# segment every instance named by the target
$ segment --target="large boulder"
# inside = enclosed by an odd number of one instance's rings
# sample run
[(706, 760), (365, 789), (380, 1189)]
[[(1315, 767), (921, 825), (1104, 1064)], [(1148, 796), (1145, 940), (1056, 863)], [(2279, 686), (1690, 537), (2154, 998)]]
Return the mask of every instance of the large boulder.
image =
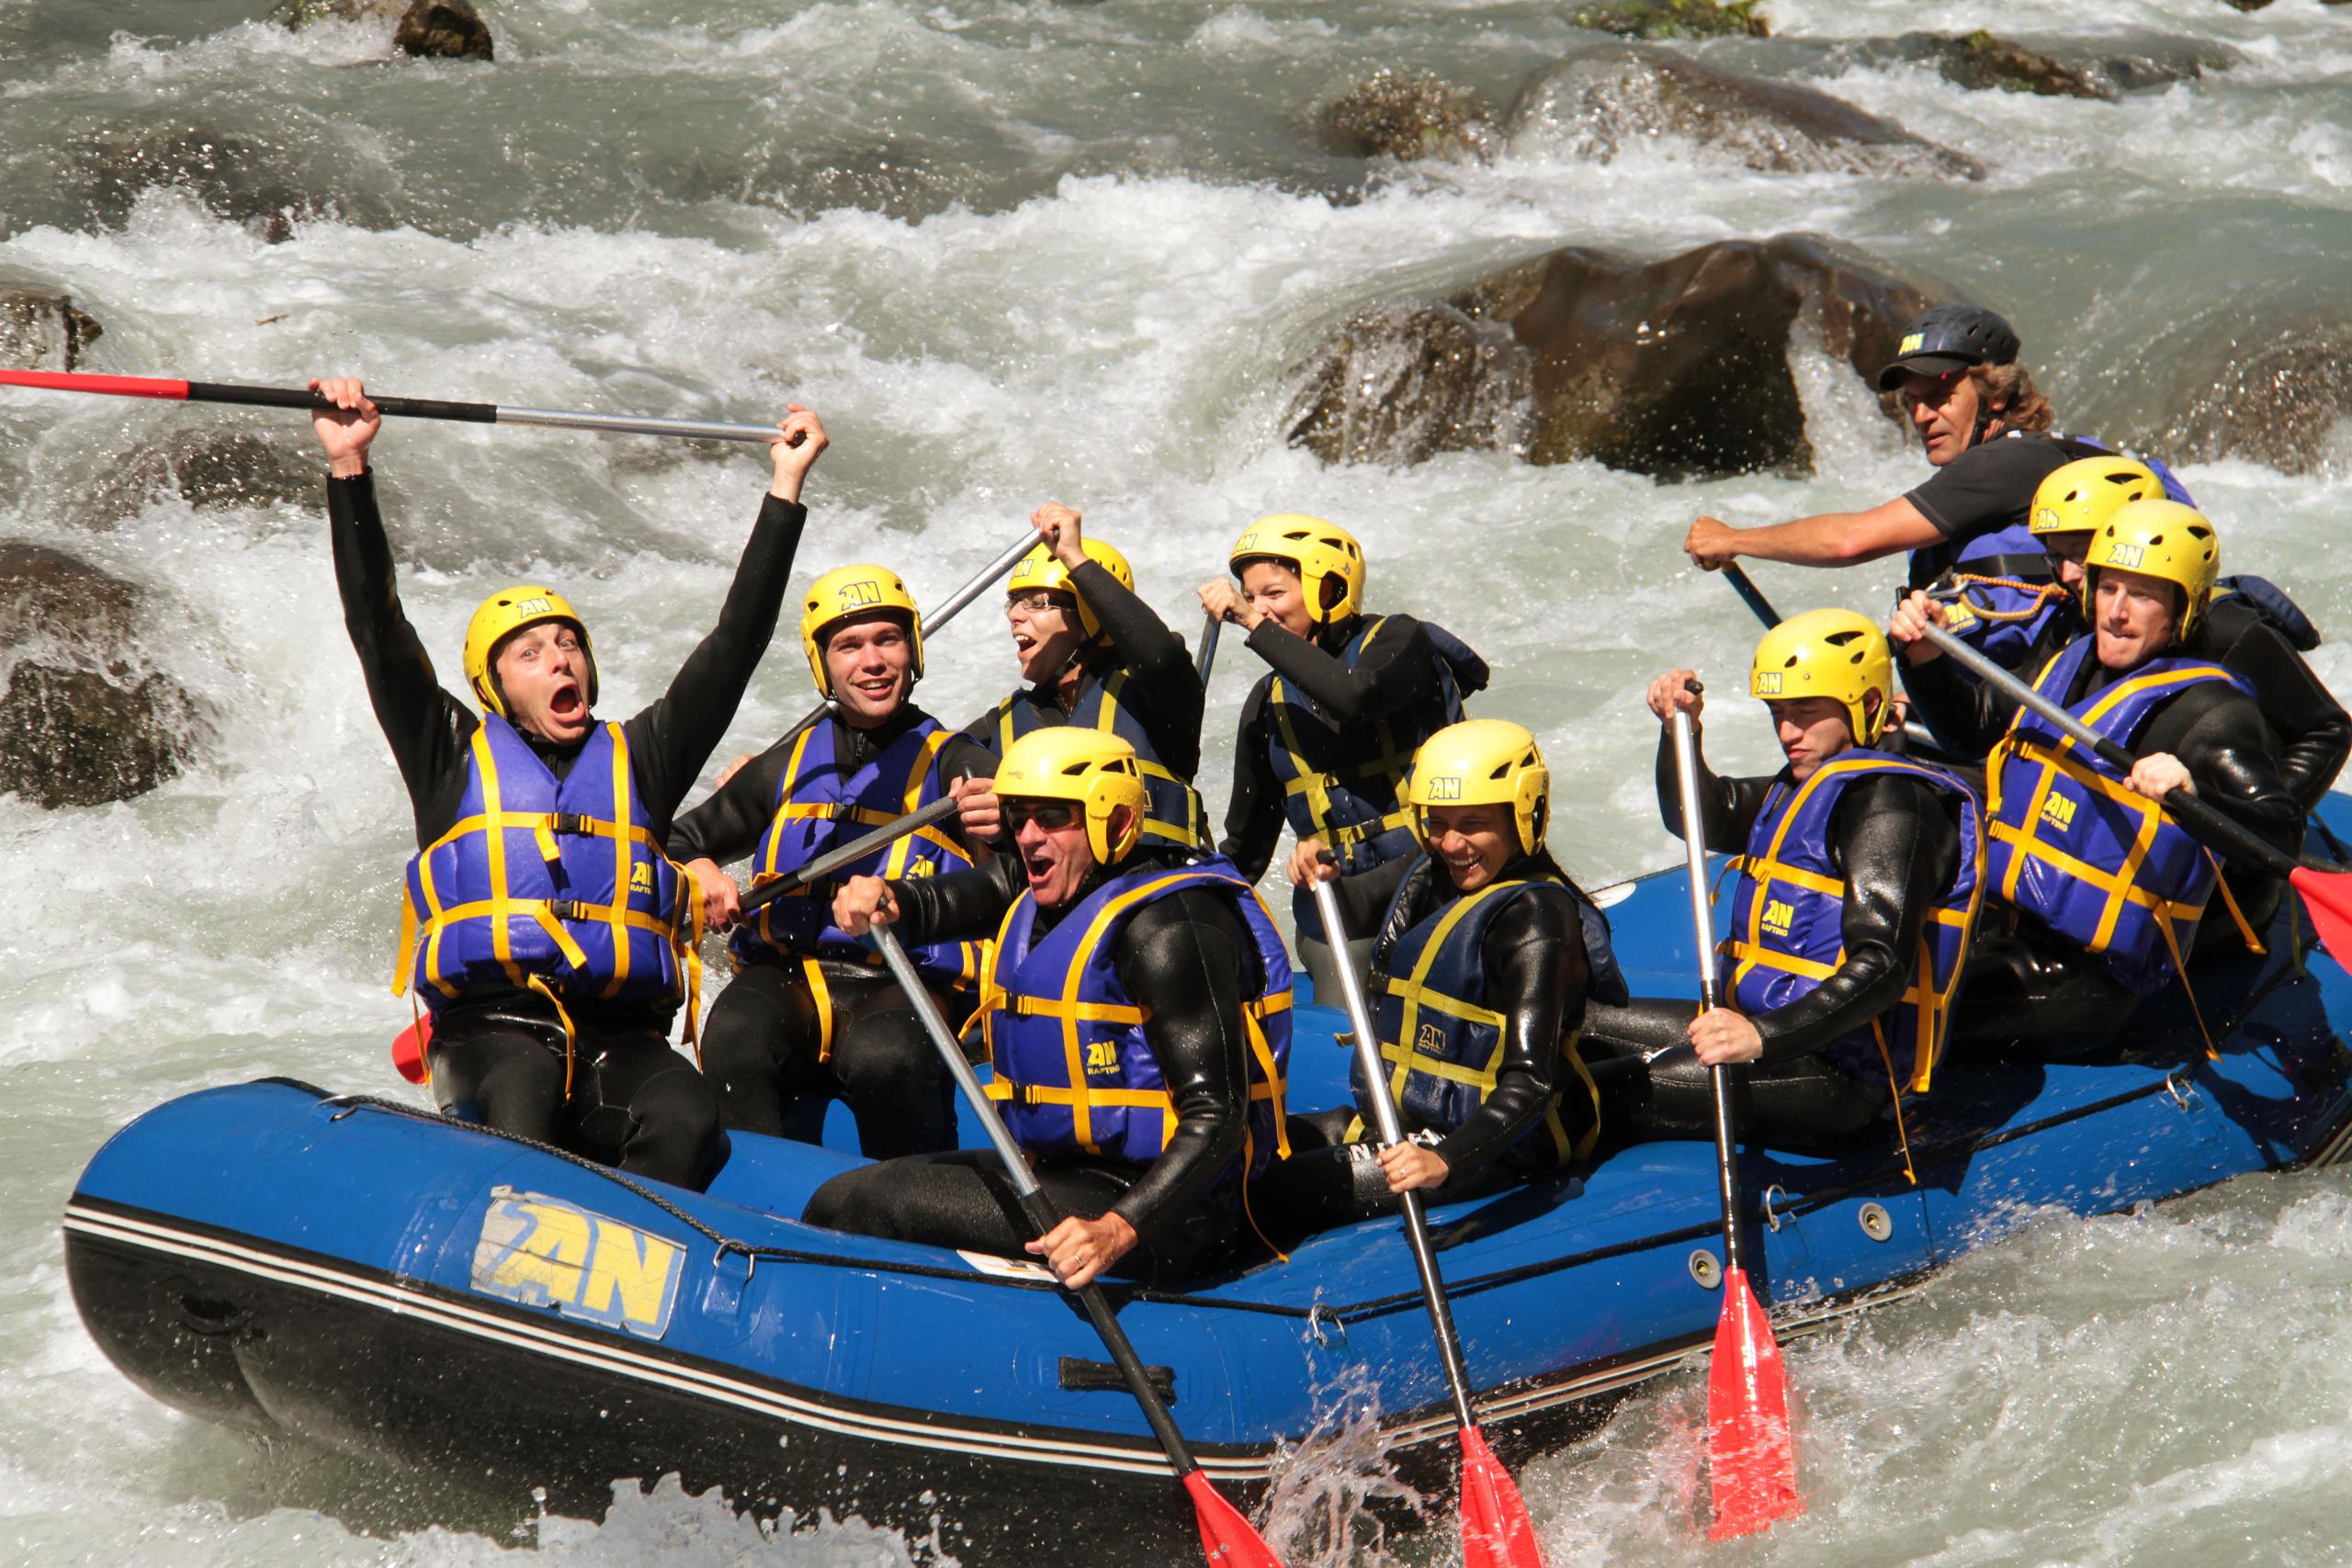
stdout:
[(315, 446), (244, 426), (174, 423), (164, 426), (97, 471), (96, 479), (75, 495), (73, 520), (100, 528), (133, 513), (155, 494), (176, 493), (192, 506), (231, 508), (265, 506), (278, 502), (315, 506), (320, 497), (323, 469)]
[[(320, 144), (296, 152), (252, 137), (190, 124), (165, 124), (130, 129), (106, 125), (70, 139), (60, 186), (101, 224), (120, 225), (144, 190), (160, 187), (184, 190), (218, 216), (243, 224), (273, 244), (290, 238), (297, 221), (330, 214), (369, 227), (389, 221), (381, 201), (360, 193), (367, 185), (346, 153)], [(316, 193), (335, 191), (332, 200)]]
[(1293, 410), (1286, 438), (1329, 462), (1416, 463), (1448, 450), (1517, 449), (1522, 442), (1532, 386), (1533, 355), (1502, 322), (1476, 320), (1453, 305), (1418, 305), (1368, 312), (1351, 320), (1314, 359)]
[(392, 38), (395, 47), (413, 57), (492, 61), (494, 52), (492, 32), (470, 0), (415, 0), (401, 18)]
[(2340, 432), (2352, 417), (2352, 322), (2337, 320), (2300, 320), (2242, 326), (2217, 336), (2171, 362), (2186, 390), (2151, 442), (2154, 447), (2177, 461), (2210, 461), (2232, 457), (2259, 462), (2288, 473), (2341, 473), (2352, 467), (2352, 454)]
[(1326, 150), (1345, 157), (1387, 156), (1406, 161), (1435, 156), (1482, 156), (1490, 152), (1497, 133), (1486, 111), (1475, 96), (1425, 73), (1395, 71), (1385, 67), (1316, 111), (1315, 140)]
[(11, 368), (66, 371), (74, 369), (85, 348), (103, 334), (103, 328), (95, 319), (74, 307), (70, 297), (32, 290), (0, 292), (0, 365)]
[(1767, 173), (1837, 173), (1928, 179), (1982, 178), (1979, 164), (1814, 88), (1704, 65), (1674, 50), (1642, 44), (1606, 44), (1578, 49), (1529, 80), (1510, 117), (1510, 137), (1514, 147), (1541, 149), (1607, 162), (1633, 147), (1668, 139), (1686, 140), (1712, 156)]
[(1587, 458), (1673, 480), (1765, 470), (1803, 475), (1814, 465), (1802, 401), (1789, 362), (1793, 339), (1847, 361), (1868, 388), (1928, 295), (1812, 235), (1714, 243), (1668, 260), (1645, 262), (1582, 246), (1557, 251), (1476, 284), (1442, 305), (1357, 317), (1312, 356), (1286, 425), (1289, 438), (1329, 460), (1408, 462), (1460, 446), (1502, 446), (1542, 465)]
[(196, 702), (168, 675), (148, 665), (136, 643), (148, 592), (61, 551), (19, 541), (0, 542), (0, 658), (6, 669), (0, 689), (0, 793), (14, 792), (44, 807), (101, 804), (142, 794), (175, 775), (194, 754), (206, 722)]

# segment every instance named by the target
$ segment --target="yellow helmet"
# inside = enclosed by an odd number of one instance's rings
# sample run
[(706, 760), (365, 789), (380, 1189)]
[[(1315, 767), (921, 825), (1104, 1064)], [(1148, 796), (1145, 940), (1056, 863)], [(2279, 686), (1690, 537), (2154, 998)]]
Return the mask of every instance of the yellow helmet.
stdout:
[[(1245, 530), (1229, 553), (1229, 564), (1237, 578), (1248, 559), (1268, 558), (1292, 566), (1299, 577), (1311, 618), (1317, 625), (1344, 619), (1361, 611), (1367, 573), (1360, 542), (1346, 530), (1325, 520), (1305, 514), (1286, 513), (1263, 516)], [(1336, 577), (1342, 590), (1334, 603), (1325, 605), (1322, 583)]]
[[(1849, 610), (1825, 607), (1792, 617), (1767, 633), (1757, 648), (1751, 668), (1750, 694), (1764, 701), (1830, 696), (1845, 705), (1856, 745), (1874, 746), (1891, 711), (1893, 668), (1890, 649), (1883, 631), (1866, 617)], [(1880, 698), (1873, 715), (1863, 699), (1874, 691)]]
[[(1147, 803), (1146, 787), (1135, 750), (1127, 741), (1109, 732), (1069, 725), (1035, 729), (1008, 747), (994, 779), (994, 791), (1001, 798), (1075, 802), (1082, 807), (1089, 845), (1098, 863), (1114, 865), (1128, 856), (1140, 836)], [(1110, 817), (1122, 806), (1130, 811), (1129, 823), (1114, 840), (1111, 837)]]
[(1417, 750), (1406, 793), (1411, 832), (1425, 846), (1429, 840), (1428, 812), (1432, 806), (1505, 805), (1510, 807), (1523, 853), (1542, 848), (1547, 829), (1551, 782), (1549, 771), (1529, 729), (1510, 721), (1480, 718), (1459, 722), (1435, 731)]
[[(1090, 639), (1101, 635), (1100, 620), (1070, 581), (1069, 571), (1042, 542), (1016, 563), (1005, 587), (1009, 596), (1041, 590), (1068, 593), (1076, 599), (1082, 632)], [(1086, 558), (1102, 567), (1124, 586), (1133, 591), (1134, 579), (1130, 564), (1120, 549), (1090, 536), (1081, 539), (1081, 549)]]
[(485, 710), (503, 717), (512, 717), (492, 671), (498, 646), (510, 634), (548, 620), (567, 621), (577, 633), (587, 667), (586, 693), (591, 709), (596, 700), (598, 682), (596, 661), (584, 623), (566, 599), (544, 585), (517, 585), (489, 596), (477, 608), (469, 621), (462, 658), (464, 671), (469, 685)]
[(880, 614), (894, 614), (905, 620), (913, 652), (910, 682), (922, 679), (924, 668), (920, 611), (899, 574), (878, 565), (862, 564), (838, 568), (820, 576), (805, 593), (799, 632), (817, 689), (828, 700), (833, 695), (831, 679), (824, 661), (824, 640), (830, 630), (842, 621)]
[(2035, 537), (2097, 531), (2127, 502), (2164, 496), (2162, 482), (2148, 466), (2126, 456), (2103, 456), (2073, 460), (2052, 471), (2036, 489), (2030, 510), (2029, 527)]
[[(2205, 515), (2190, 506), (2165, 499), (2142, 499), (2120, 507), (2094, 537), (2085, 560), (2086, 574), (2106, 567), (2155, 577), (2180, 586), (2185, 595), (2175, 639), (2187, 638), (2202, 616), (2220, 570), (2218, 534)], [(2096, 579), (2086, 577), (2086, 592), (2096, 593)]]

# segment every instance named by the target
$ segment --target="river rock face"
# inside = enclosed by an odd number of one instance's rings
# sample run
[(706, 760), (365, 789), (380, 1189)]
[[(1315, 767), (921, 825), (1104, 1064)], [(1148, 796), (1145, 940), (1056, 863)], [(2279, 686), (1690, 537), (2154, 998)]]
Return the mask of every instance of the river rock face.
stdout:
[(6, 649), (7, 673), (0, 693), (0, 792), (15, 792), (44, 807), (93, 805), (135, 797), (175, 775), (194, 753), (203, 721), (193, 700), (169, 675), (147, 667), (135, 644), (147, 592), (61, 551), (17, 541), (0, 542), (0, 649)]
[(2154, 439), (2155, 448), (2190, 461), (2235, 457), (2258, 462), (2290, 474), (2335, 472), (2346, 467), (2346, 454), (2335, 436), (2340, 423), (2352, 418), (2352, 327), (2338, 321), (2304, 321), (2239, 333), (2188, 358), (2207, 361), (2212, 367), (2193, 388)]
[(1629, 39), (1672, 39), (1770, 36), (1769, 24), (1758, 12), (1759, 0), (1732, 0), (1722, 5), (1715, 0), (1627, 0), (1623, 4), (1579, 9), (1569, 18), (1574, 26)]
[(2112, 99), (2118, 96), (2117, 89), (2075, 68), (1982, 29), (1961, 38), (1945, 39), (1939, 52), (1939, 67), (1945, 78), (1966, 89), (2022, 91), (2037, 95)]
[(1716, 156), (1766, 173), (1838, 173), (1931, 179), (1982, 178), (1982, 165), (1816, 89), (1703, 65), (1671, 49), (1638, 44), (1609, 44), (1577, 50), (1529, 80), (1510, 117), (1510, 140), (1604, 162), (1659, 139), (1685, 139)]
[(1928, 301), (1920, 288), (1843, 254), (1813, 235), (1718, 243), (1662, 261), (1645, 262), (1581, 246), (1558, 251), (1477, 284), (1440, 306), (1396, 310), (1354, 319), (1309, 361), (1287, 437), (1330, 461), (1415, 462), (1442, 450), (1501, 446), (1541, 465), (1589, 458), (1671, 481), (1763, 470), (1804, 475), (1814, 466), (1801, 400), (1787, 361), (1793, 333), (1846, 360), (1867, 383), (1893, 355), (1902, 328)]
[(1495, 128), (1474, 95), (1426, 73), (1383, 69), (1320, 108), (1316, 117), (1316, 141), (1340, 156), (1368, 157), (1387, 156), (1408, 161), (1435, 156), (1486, 155), (1495, 140)]
[(322, 166), (310, 167), (302, 154), (245, 136), (193, 125), (167, 125), (149, 128), (96, 130), (77, 139), (68, 150), (61, 179), (96, 221), (109, 225), (122, 224), (143, 191), (157, 187), (185, 190), (217, 216), (243, 225), (273, 244), (290, 238), (296, 222), (331, 212), (365, 226), (382, 226), (388, 218), (377, 202), (343, 194), (331, 203), (313, 193), (323, 188), (347, 193), (359, 187), (346, 152), (324, 147)]
[(10, 368), (66, 371), (75, 368), (85, 347), (103, 334), (102, 325), (74, 306), (69, 297), (31, 291), (0, 292), (0, 365)]
[(279, 502), (315, 507), (322, 494), (324, 466), (315, 446), (307, 447), (289, 436), (274, 437), (249, 428), (175, 424), (160, 430), (99, 471), (74, 504), (74, 520), (101, 528), (134, 513), (153, 495), (175, 492), (194, 507), (264, 507)]
[(470, 0), (416, 0), (401, 18), (393, 37), (394, 47), (413, 57), (492, 61), (494, 45), (489, 28)]

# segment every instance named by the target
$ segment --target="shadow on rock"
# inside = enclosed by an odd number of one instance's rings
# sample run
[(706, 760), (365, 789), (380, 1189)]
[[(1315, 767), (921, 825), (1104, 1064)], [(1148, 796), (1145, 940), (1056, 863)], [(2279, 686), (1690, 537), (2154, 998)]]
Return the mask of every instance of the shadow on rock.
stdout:
[(1813, 346), (1849, 364), (1867, 387), (1928, 297), (1920, 289), (1811, 235), (1716, 243), (1664, 261), (1645, 262), (1581, 246), (1558, 251), (1478, 283), (1442, 304), (1393, 309), (1355, 317), (1309, 359), (1285, 427), (1287, 438), (1329, 461), (1412, 463), (1447, 450), (1505, 448), (1541, 465), (1589, 458), (1671, 481), (1756, 471), (1808, 474), (1815, 459), (1789, 355)]
[(18, 541), (0, 542), (0, 648), (5, 648), (8, 672), (0, 693), (0, 792), (14, 792), (45, 808), (101, 804), (139, 795), (176, 775), (195, 754), (209, 726), (197, 702), (171, 677), (150, 667), (136, 644), (151, 593), (63, 552)]
[(1577, 50), (1528, 81), (1510, 118), (1510, 141), (1515, 151), (1545, 151), (1604, 162), (1666, 139), (1688, 141), (1712, 156), (1765, 173), (1837, 173), (1932, 179), (1983, 178), (1980, 164), (1814, 88), (1704, 65), (1671, 49), (1638, 44), (1609, 44)]

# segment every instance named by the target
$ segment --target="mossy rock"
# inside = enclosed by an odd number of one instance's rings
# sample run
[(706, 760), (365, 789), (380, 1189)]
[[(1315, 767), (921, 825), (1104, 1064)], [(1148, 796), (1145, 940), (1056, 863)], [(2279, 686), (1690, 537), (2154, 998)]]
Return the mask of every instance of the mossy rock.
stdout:
[(1485, 155), (1496, 134), (1489, 116), (1476, 96), (1429, 73), (1384, 68), (1321, 107), (1317, 116), (1316, 139), (1328, 150), (1342, 156), (1366, 157), (1387, 156), (1406, 161), (1449, 155)]
[(495, 47), (488, 26), (470, 0), (415, 0), (401, 18), (393, 39), (395, 47), (413, 57), (492, 61)]
[(2114, 88), (2086, 73), (1982, 29), (1946, 43), (1939, 62), (1941, 75), (1962, 87), (1973, 90), (1999, 90), (2107, 100), (2119, 96)]
[(1695, 39), (1725, 37), (1770, 37), (1770, 26), (1759, 13), (1760, 0), (1732, 0), (1727, 4), (1717, 4), (1713, 0), (1632, 0), (1629, 4), (1576, 11), (1570, 17), (1572, 25), (1621, 37), (1648, 39)]

